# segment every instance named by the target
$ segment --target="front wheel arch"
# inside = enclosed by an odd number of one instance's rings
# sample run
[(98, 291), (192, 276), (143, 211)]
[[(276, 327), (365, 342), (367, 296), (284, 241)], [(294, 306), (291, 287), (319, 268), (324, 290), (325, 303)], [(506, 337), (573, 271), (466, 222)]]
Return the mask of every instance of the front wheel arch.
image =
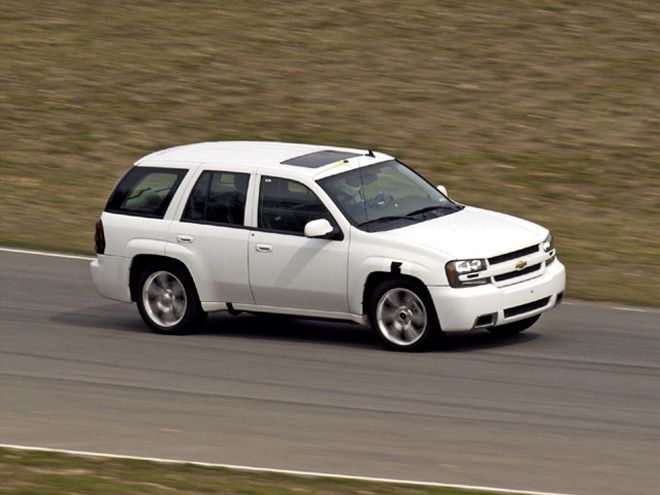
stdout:
[[(367, 301), (366, 312), (372, 329), (387, 349), (398, 351), (418, 351), (427, 350), (442, 334), (434, 304), (427, 288), (422, 282), (415, 278), (390, 274), (390, 276), (379, 280), (369, 295)], [(387, 300), (389, 292), (409, 292), (415, 300), (414, 304), (418, 307), (413, 311), (424, 316), (424, 327), (417, 340), (406, 343), (391, 334), (388, 330), (381, 328), (379, 324), (381, 300)], [(414, 315), (409, 313), (413, 321), (404, 322), (404, 328), (414, 322)], [(402, 305), (403, 312), (409, 311)]]
[(402, 280), (407, 280), (417, 285), (426, 292), (426, 293), (430, 299), (430, 295), (423, 281), (416, 277), (409, 275), (391, 272), (373, 272), (368, 275), (364, 285), (362, 299), (362, 309), (363, 315), (367, 315), (370, 300), (374, 290), (384, 281), (393, 279)]

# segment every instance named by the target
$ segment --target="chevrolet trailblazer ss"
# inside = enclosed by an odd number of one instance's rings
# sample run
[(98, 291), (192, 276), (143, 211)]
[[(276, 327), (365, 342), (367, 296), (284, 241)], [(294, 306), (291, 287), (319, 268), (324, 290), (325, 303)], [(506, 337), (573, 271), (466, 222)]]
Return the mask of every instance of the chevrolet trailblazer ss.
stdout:
[(208, 142), (171, 148), (148, 155), (135, 163), (115, 187), (95, 228), (96, 259), (91, 264), (92, 279), (99, 292), (108, 298), (135, 303), (148, 327), (159, 333), (180, 334), (193, 331), (209, 311), (275, 313), (346, 320), (370, 324), (388, 349), (421, 350), (440, 333), (485, 328), (496, 334), (513, 334), (531, 327), (542, 313), (560, 304), (565, 286), (565, 268), (557, 259), (552, 237), (546, 228), (515, 217), (459, 204), (403, 163), (383, 153), (355, 149), (269, 142)]

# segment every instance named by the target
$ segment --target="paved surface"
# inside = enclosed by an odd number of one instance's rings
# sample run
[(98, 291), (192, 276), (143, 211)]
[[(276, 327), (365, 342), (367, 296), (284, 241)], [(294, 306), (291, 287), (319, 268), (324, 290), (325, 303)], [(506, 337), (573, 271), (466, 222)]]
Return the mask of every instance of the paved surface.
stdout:
[(517, 337), (499, 340), (482, 331), (450, 336), (444, 349), (417, 355), (392, 353), (381, 350), (369, 332), (357, 325), (268, 318), (212, 316), (199, 336), (165, 337), (146, 332), (133, 306), (112, 303), (97, 296), (91, 284), (86, 262), (0, 252), (0, 443), (7, 443), (212, 462), (584, 494), (660, 494), (660, 312), (623, 311), (596, 304), (568, 304), (544, 316), (536, 327)]

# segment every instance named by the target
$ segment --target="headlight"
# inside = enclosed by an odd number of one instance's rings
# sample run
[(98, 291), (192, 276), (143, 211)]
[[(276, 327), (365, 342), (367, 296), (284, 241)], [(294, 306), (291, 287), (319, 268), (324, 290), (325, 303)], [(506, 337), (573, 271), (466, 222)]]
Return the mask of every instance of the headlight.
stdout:
[(556, 253), (554, 243), (553, 237), (549, 234), (543, 242), (542, 247), (545, 253), (549, 255), (545, 262), (546, 267), (555, 261), (556, 257)]
[(469, 260), (458, 260), (447, 263), (445, 268), (450, 285), (455, 288), (485, 284), (489, 282), (489, 277), (479, 277), (479, 272), (486, 269), (486, 263), (484, 259), (473, 259)]
[(554, 250), (554, 240), (551, 234), (548, 234), (548, 235), (542, 244), (543, 250), (548, 253)]

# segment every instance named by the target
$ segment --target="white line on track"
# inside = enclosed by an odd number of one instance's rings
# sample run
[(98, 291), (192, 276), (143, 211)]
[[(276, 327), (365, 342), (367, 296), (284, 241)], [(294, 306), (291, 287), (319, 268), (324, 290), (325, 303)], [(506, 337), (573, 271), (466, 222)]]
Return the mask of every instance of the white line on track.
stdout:
[(14, 248), (0, 247), (0, 252), (4, 252), (20, 254), (24, 254), (42, 256), (58, 258), (69, 259), (74, 259), (91, 261), (96, 258), (93, 257), (60, 253), (48, 252), (41, 251), (20, 249)]
[(50, 448), (7, 444), (0, 444), (0, 447), (19, 450), (30, 451), (62, 453), (71, 455), (120, 459), (139, 460), (167, 464), (189, 464), (197, 466), (230, 469), (253, 472), (282, 474), (289, 475), (338, 479), (395, 484), (403, 484), (415, 486), (423, 486), (472, 490), (479, 490), (487, 492), (505, 494), (544, 495), (571, 495), (563, 493), (507, 489), (491, 487), (418, 481), (360, 476), (293, 470), (236, 465), (168, 459), (92, 452)]
[(569, 301), (564, 300), (561, 305), (579, 306), (586, 306), (584, 305), (596, 306), (619, 311), (623, 311), (645, 313), (656, 312), (659, 310), (652, 308), (647, 308), (613, 305), (599, 302), (575, 300)]
[[(0, 252), (6, 252), (10, 253), (34, 255), (58, 258), (91, 261), (95, 259), (95, 257), (86, 256), (42, 251), (3, 247), (0, 246)], [(580, 301), (565, 301), (561, 304), (572, 305), (599, 304), (606, 308), (623, 311), (646, 313), (656, 311), (653, 309), (649, 309), (633, 307), (607, 305), (600, 303), (591, 303)]]
[(636, 312), (647, 312), (647, 310), (640, 308), (631, 307), (617, 306), (611, 306), (612, 309), (623, 311)]

